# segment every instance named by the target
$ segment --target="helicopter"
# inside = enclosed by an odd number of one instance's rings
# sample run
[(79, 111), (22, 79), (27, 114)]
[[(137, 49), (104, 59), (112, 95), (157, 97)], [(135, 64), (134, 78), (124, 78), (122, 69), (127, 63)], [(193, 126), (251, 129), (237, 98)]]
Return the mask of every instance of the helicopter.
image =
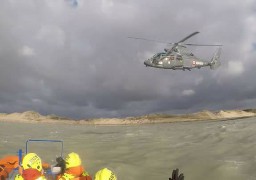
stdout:
[[(150, 41), (154, 41), (160, 43), (164, 43), (173, 45), (172, 47), (168, 49), (164, 49), (164, 52), (161, 52), (157, 53), (152, 57), (147, 60), (144, 61), (144, 66), (145, 64), (147, 68), (148, 67), (177, 70), (183, 70), (183, 71), (187, 70), (191, 71), (191, 69), (195, 69), (195, 68), (199, 69), (203, 67), (207, 67), (208, 66), (213, 70), (217, 68), (221, 65), (220, 60), (219, 62), (221, 51), (221, 45), (198, 44), (192, 44), (184, 43), (186, 40), (199, 33), (200, 32), (194, 32), (192, 33), (181, 40), (175, 43), (170, 43), (153, 40), (149, 39), (133, 37), (127, 37), (129, 38), (143, 40)], [(206, 61), (199, 58), (195, 56), (192, 52), (188, 51), (186, 46), (217, 46), (218, 48), (214, 54), (210, 61)]]

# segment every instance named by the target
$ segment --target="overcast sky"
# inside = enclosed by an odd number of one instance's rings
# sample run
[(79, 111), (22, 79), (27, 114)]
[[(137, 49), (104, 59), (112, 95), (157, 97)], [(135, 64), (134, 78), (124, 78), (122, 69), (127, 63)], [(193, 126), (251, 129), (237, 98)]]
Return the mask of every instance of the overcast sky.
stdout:
[[(53, 114), (78, 119), (104, 117), (121, 117), (136, 116), (154, 113), (172, 113), (177, 114), (194, 112), (204, 110), (210, 110), (256, 108), (256, 0), (129, 0), (6, 0), (0, 2), (0, 112), (6, 113), (21, 112), (31, 110), (36, 111), (44, 115)], [(149, 58), (157, 52), (163, 51), (169, 45), (137, 40), (126, 38), (132, 36), (172, 42), (176, 42), (195, 31), (200, 31), (197, 35), (186, 41), (190, 43), (224, 44), (221, 59), (222, 65), (216, 70), (212, 70), (208, 67), (189, 71), (179, 71), (156, 69), (144, 66), (143, 61)], [(197, 47), (191, 49), (197, 56), (210, 60), (217, 47)]]

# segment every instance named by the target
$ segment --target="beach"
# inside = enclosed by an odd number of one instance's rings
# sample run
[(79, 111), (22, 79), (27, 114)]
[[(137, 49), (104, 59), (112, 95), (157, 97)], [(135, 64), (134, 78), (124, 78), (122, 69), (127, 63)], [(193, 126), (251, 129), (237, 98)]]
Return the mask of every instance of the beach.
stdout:
[(97, 125), (126, 125), (145, 124), (166, 123), (181, 122), (206, 121), (210, 121), (208, 120), (215, 121), (237, 119), (247, 118), (256, 116), (256, 109), (246, 109), (244, 110), (222, 110), (215, 112), (210, 111), (206, 110), (194, 113), (188, 114), (152, 114), (141, 116), (134, 117), (116, 118), (93, 118), (76, 120), (69, 118), (62, 117), (55, 115), (47, 115), (45, 116), (33, 111), (28, 111), (19, 113), (17, 112), (8, 114), (4, 113), (0, 113), (0, 121), (5, 122), (11, 122), (34, 123), (57, 123), (66, 124)]

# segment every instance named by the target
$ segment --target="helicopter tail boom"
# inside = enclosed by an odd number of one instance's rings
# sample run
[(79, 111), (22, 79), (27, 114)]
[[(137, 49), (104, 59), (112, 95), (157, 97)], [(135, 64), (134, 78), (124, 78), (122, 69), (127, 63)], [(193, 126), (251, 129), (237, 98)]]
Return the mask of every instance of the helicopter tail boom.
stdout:
[(218, 68), (221, 64), (220, 59), (219, 61), (221, 52), (221, 47), (219, 47), (215, 53), (209, 64), (210, 65), (210, 69), (214, 70), (214, 69)]

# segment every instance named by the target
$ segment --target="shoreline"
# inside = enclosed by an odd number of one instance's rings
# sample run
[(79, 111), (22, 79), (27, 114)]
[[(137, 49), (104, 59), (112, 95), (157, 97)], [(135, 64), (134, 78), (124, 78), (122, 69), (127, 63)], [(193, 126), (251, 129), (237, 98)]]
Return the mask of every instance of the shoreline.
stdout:
[(223, 110), (216, 112), (212, 112), (206, 110), (194, 113), (177, 115), (173, 114), (153, 114), (135, 117), (117, 118), (105, 118), (85, 119), (77, 120), (65, 118), (54, 115), (50, 115), (44, 116), (36, 112), (30, 111), (19, 113), (14, 113), (8, 114), (0, 113), (0, 122), (36, 123), (59, 124), (82, 125), (130, 125), (153, 124), (165, 123), (184, 122), (207, 121), (223, 121), (256, 117), (256, 109), (247, 109), (243, 110)]

